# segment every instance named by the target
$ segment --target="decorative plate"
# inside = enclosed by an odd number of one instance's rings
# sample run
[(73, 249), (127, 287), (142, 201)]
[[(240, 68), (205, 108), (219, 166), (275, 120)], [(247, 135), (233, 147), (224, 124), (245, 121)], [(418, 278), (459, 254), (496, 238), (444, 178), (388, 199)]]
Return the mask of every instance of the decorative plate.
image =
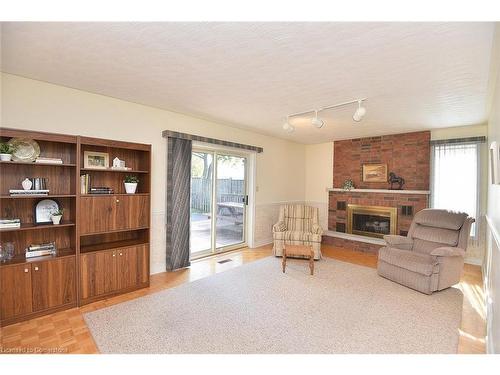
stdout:
[(40, 148), (37, 142), (31, 139), (25, 138), (14, 138), (8, 141), (8, 142), (15, 150), (12, 155), (13, 161), (31, 162), (35, 161), (35, 160), (40, 154)]
[(57, 201), (50, 199), (43, 199), (36, 204), (35, 209), (34, 216), (35, 216), (34, 220), (36, 224), (43, 224), (52, 223), (51, 219), (52, 213), (60, 209), (61, 208)]

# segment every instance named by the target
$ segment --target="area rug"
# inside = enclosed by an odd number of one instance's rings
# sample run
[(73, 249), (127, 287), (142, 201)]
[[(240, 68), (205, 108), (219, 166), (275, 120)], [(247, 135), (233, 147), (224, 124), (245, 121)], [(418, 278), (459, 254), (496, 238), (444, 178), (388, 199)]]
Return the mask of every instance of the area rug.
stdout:
[(307, 261), (293, 260), (288, 263), (286, 273), (282, 274), (280, 259), (269, 257), (194, 282), (85, 314), (84, 317), (101, 353), (369, 353), (456, 353), (462, 312), (462, 294), (458, 289), (452, 288), (428, 296), (379, 277), (374, 269), (329, 259), (315, 262), (315, 275), (310, 276)]

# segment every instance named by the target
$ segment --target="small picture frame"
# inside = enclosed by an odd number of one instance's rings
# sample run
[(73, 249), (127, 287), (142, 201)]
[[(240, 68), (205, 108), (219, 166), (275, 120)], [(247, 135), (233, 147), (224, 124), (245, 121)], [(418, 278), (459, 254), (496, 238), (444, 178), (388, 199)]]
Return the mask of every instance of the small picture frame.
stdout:
[(491, 183), (496, 185), (500, 183), (500, 173), (498, 164), (499, 160), (499, 150), (498, 145), (496, 141), (495, 141), (491, 143), (489, 152), (490, 158), (490, 173)]
[(84, 169), (109, 169), (109, 154), (100, 152), (90, 151), (84, 151)]
[(387, 171), (387, 164), (363, 164), (362, 169), (362, 174), (363, 182), (387, 182), (388, 178)]
[(61, 207), (58, 202), (52, 199), (45, 199), (38, 201), (34, 208), (34, 224), (52, 224), (51, 216), (52, 218), (52, 213), (58, 211)]

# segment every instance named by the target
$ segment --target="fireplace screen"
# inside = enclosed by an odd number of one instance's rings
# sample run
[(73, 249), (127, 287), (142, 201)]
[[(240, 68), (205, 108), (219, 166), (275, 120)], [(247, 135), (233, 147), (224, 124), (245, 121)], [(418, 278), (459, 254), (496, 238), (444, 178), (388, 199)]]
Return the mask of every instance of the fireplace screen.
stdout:
[(389, 207), (368, 206), (354, 205), (348, 205), (348, 226), (347, 231), (348, 233), (380, 238), (387, 234), (395, 234), (396, 232), (397, 208)]

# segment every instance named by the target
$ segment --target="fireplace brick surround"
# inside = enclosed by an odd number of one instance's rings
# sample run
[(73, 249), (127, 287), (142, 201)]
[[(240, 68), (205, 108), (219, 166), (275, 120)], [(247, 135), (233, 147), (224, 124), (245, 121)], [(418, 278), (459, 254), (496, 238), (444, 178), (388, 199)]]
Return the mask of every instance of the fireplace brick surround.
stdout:
[[(338, 141), (334, 141), (334, 155), (333, 184), (334, 188), (340, 188), (346, 179), (352, 179), (356, 189), (361, 189), (356, 191), (329, 191), (328, 230), (336, 232), (344, 232), (347, 227), (347, 205), (351, 204), (371, 206), (396, 207), (398, 212), (397, 219), (397, 234), (405, 234), (408, 230), (415, 213), (429, 206), (429, 196), (425, 193), (399, 193), (395, 191), (382, 191), (388, 189), (389, 183), (368, 183), (362, 181), (362, 164), (384, 163), (388, 165), (388, 172), (394, 172), (405, 179), (404, 190), (411, 190), (428, 191), (430, 175), (430, 131), (418, 132)], [(323, 236), (323, 242), (339, 247), (353, 250), (369, 252), (378, 252), (380, 246), (372, 243), (329, 236)], [(362, 189), (384, 189), (381, 191), (362, 191)]]

